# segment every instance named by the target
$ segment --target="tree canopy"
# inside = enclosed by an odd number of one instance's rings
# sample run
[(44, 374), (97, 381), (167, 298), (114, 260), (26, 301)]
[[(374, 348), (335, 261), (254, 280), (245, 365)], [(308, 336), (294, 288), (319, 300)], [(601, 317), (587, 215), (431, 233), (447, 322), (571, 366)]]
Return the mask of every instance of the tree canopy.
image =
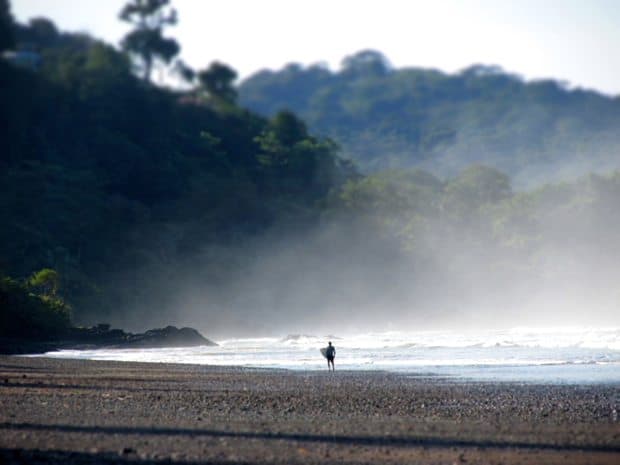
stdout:
[(214, 99), (217, 102), (221, 102), (229, 104), (235, 103), (237, 96), (237, 92), (234, 86), (234, 82), (237, 77), (237, 73), (233, 69), (226, 65), (218, 62), (214, 62), (206, 69), (198, 72), (197, 76), (201, 86), (210, 98)]
[[(589, 92), (567, 90), (552, 82), (527, 83), (493, 68), (476, 66), (452, 76), (429, 70), (395, 70), (375, 51), (351, 56), (342, 72), (290, 65), (278, 73), (259, 73), (240, 87), (241, 101), (266, 96), (260, 105), (268, 117), (243, 108), (236, 102), (235, 70), (218, 62), (197, 75), (186, 68), (188, 79), (199, 87), (178, 91), (145, 84), (134, 75), (128, 55), (88, 35), (61, 32), (50, 20), (38, 18), (25, 25), (11, 23), (17, 49), (27, 46), (42, 58), (36, 70), (0, 60), (0, 141), (0, 303), (12, 312), (0, 312), (1, 329), (17, 326), (27, 335), (63, 333), (72, 315), (76, 323), (110, 323), (142, 328), (169, 322), (182, 307), (206, 324), (233, 324), (255, 332), (262, 321), (281, 321), (281, 316), (322, 318), (337, 308), (343, 318), (362, 319), (398, 306), (410, 310), (410, 318), (440, 317), (467, 304), (494, 309), (488, 316), (502, 316), (498, 309), (520, 304), (524, 295), (542, 295), (551, 287), (578, 301), (589, 284), (610, 309), (617, 298), (619, 231), (620, 173), (588, 174), (569, 182), (550, 182), (544, 175), (540, 186), (528, 189), (516, 185), (514, 173), (536, 172), (544, 160), (561, 173), (574, 168), (578, 150), (586, 161), (617, 161), (617, 152), (593, 148), (586, 134), (614, 147), (618, 101)], [(171, 16), (168, 2), (129, 2), (128, 16), (155, 23)], [(340, 143), (359, 160), (397, 168), (363, 175), (340, 152)], [(576, 144), (564, 158), (558, 150)]]
[(157, 59), (168, 65), (174, 57), (180, 52), (180, 47), (176, 40), (164, 37), (163, 32), (164, 28), (175, 25), (177, 21), (177, 13), (175, 9), (169, 7), (170, 0), (130, 0), (123, 8), (119, 15), (120, 19), (134, 25), (134, 29), (125, 36), (121, 43), (123, 49), (136, 58), (143, 73), (144, 80), (150, 81), (153, 67)]
[[(270, 120), (237, 107), (234, 102), (232, 81), (235, 71), (223, 64), (212, 65), (208, 79), (216, 96), (227, 100), (227, 105), (213, 105), (210, 100), (196, 99), (194, 90), (182, 92), (141, 85), (125, 55), (104, 43), (85, 35), (61, 33), (50, 20), (38, 19), (27, 25), (15, 25), (17, 43), (26, 43), (43, 58), (39, 71), (21, 68), (0, 60), (0, 114), (6, 123), (0, 129), (3, 148), (0, 163), (0, 233), (0, 267), (9, 275), (29, 282), (45, 295), (59, 294), (56, 277), (62, 281), (62, 294), (73, 307), (78, 322), (113, 314), (118, 318), (138, 299), (164, 304), (156, 289), (164, 276), (189, 266), (186, 262), (202, 262), (202, 267), (217, 276), (224, 276), (234, 263), (221, 267), (211, 262), (206, 249), (243, 242), (280, 223), (302, 218), (305, 222), (320, 215), (319, 202), (347, 176), (345, 164), (340, 164), (335, 143), (315, 138), (293, 114), (287, 117), (295, 123), (289, 129), (280, 116)], [(264, 164), (266, 160), (287, 160), (283, 163)], [(33, 270), (47, 269), (32, 276)], [(266, 143), (273, 138), (278, 146)]]
[(472, 163), (491, 166), (509, 175), (518, 187), (533, 187), (551, 179), (560, 180), (567, 176), (584, 174), (595, 168), (603, 172), (620, 166), (616, 153), (620, 148), (620, 100), (582, 89), (573, 89), (553, 80), (526, 81), (495, 66), (475, 65), (453, 74), (422, 68), (393, 68), (379, 51), (365, 50), (344, 58), (340, 71), (333, 72), (319, 65), (304, 66), (291, 64), (278, 71), (260, 71), (241, 82), (239, 89), (240, 104), (269, 117), (285, 108), (299, 115), (313, 132), (338, 140), (345, 157), (353, 159), (364, 172), (375, 172), (392, 168), (419, 167), (443, 176), (453, 176)]

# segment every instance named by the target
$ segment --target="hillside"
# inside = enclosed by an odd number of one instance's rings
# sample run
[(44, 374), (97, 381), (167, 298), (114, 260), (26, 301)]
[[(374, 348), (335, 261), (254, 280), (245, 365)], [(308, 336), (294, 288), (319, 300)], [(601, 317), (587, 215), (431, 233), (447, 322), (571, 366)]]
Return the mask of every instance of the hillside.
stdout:
[[(69, 324), (109, 323), (133, 331), (169, 324), (193, 326), (207, 334), (265, 335), (324, 328), (328, 334), (334, 323), (357, 330), (409, 323), (413, 326), (501, 324), (508, 314), (540, 324), (550, 307), (589, 320), (612, 321), (617, 315), (618, 290), (620, 172), (584, 176), (574, 181), (524, 189), (518, 182), (533, 173), (551, 179), (581, 160), (583, 169), (602, 171), (617, 161), (616, 152), (602, 150), (616, 139), (617, 101), (593, 93), (564, 90), (556, 84), (533, 84), (493, 71), (472, 71), (454, 76), (423, 70), (391, 70), (375, 55), (357, 58), (336, 75), (320, 68), (291, 68), (281, 73), (262, 73), (265, 82), (288, 74), (306, 86), (274, 87), (291, 93), (263, 101), (268, 117), (244, 109), (235, 100), (237, 90), (229, 85), (235, 72), (221, 63), (198, 74), (204, 78), (186, 91), (160, 88), (136, 72), (128, 55), (93, 37), (60, 32), (49, 20), (37, 19), (26, 25), (12, 25), (15, 41), (0, 48), (27, 46), (37, 59), (26, 64), (0, 59), (0, 141), (0, 319), (6, 335), (19, 330), (37, 334), (61, 331)], [(360, 176), (339, 153), (335, 143), (313, 131), (324, 131), (338, 137), (346, 152), (381, 166), (408, 162), (429, 169), (394, 169)], [(315, 130), (292, 112), (275, 110), (285, 102), (299, 106)], [(303, 100), (322, 81), (322, 100)], [(397, 147), (391, 160), (370, 157), (388, 153), (386, 146)], [(388, 82), (401, 83), (394, 92), (388, 106)], [(410, 119), (390, 115), (390, 111), (413, 111)], [(317, 108), (330, 118), (317, 127)], [(504, 170), (478, 164), (474, 160), (503, 166)], [(531, 136), (522, 140), (516, 126)], [(530, 119), (536, 107), (539, 120)]]
[[(62, 33), (47, 19), (37, 19), (26, 25), (12, 25), (15, 46), (38, 59), (28, 64), (0, 58), (0, 138), (3, 147), (0, 162), (0, 273), (29, 283), (28, 276), (40, 269), (53, 269), (55, 295), (62, 295), (72, 306), (76, 322), (131, 321), (140, 328), (168, 322), (162, 312), (173, 307), (173, 290), (191, 278), (217, 286), (244, 255), (227, 253), (267, 230), (313, 224), (321, 211), (318, 205), (330, 190), (347, 179), (349, 171), (337, 156), (332, 142), (312, 136), (298, 117), (285, 112), (268, 119), (242, 109), (231, 102), (218, 102), (199, 89), (181, 92), (160, 88), (135, 76), (128, 56), (107, 44), (86, 35)], [(18, 285), (7, 280), (6, 289), (18, 289)]]
[(518, 187), (526, 187), (569, 178), (592, 171), (602, 172), (620, 167), (620, 98), (612, 98), (590, 91), (569, 88), (554, 80), (525, 81), (496, 67), (472, 66), (456, 74), (449, 74), (430, 69), (412, 68), (393, 69), (379, 52), (363, 51), (344, 59), (341, 71), (333, 72), (320, 66), (303, 67), (293, 64), (278, 71), (260, 71), (241, 83), (239, 92), (241, 104), (261, 114), (271, 115), (285, 107), (299, 114), (312, 130), (335, 139), (343, 147), (343, 156), (353, 158), (365, 173), (387, 168), (414, 167), (426, 169), (440, 175), (454, 175), (461, 169), (473, 163), (485, 164), (510, 174)]

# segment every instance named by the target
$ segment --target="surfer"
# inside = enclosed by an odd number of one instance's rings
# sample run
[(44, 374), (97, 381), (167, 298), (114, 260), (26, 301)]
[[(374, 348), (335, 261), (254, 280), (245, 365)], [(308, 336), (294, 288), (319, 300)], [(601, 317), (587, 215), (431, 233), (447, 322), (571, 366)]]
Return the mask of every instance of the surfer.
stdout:
[(328, 372), (330, 368), (330, 363), (332, 371), (335, 371), (334, 363), (334, 359), (336, 354), (336, 350), (331, 341), (328, 342), (328, 346), (326, 349), (325, 356), (327, 360), (328, 366)]

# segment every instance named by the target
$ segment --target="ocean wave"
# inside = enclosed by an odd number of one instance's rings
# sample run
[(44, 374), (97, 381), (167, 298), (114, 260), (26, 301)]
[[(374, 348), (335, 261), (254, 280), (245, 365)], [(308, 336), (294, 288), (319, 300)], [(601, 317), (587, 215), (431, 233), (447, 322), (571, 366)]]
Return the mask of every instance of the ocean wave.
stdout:
[(620, 378), (620, 332), (615, 329), (588, 329), (581, 332), (557, 329), (551, 330), (510, 330), (461, 333), (454, 331), (438, 331), (363, 333), (353, 335), (323, 336), (300, 332), (280, 337), (231, 339), (217, 340), (219, 347), (206, 347), (77, 351), (64, 351), (45, 354), (51, 357), (148, 362), (185, 363), (212, 365), (229, 365), (262, 368), (281, 368), (297, 370), (325, 370), (325, 361), (318, 349), (325, 346), (328, 340), (333, 340), (337, 350), (337, 367), (352, 370), (378, 369), (405, 373), (416, 372), (476, 373), (478, 377), (487, 377), (496, 372), (520, 376), (535, 370), (543, 379), (547, 371), (554, 376), (559, 372), (578, 373), (582, 380), (606, 370), (605, 375)]
[[(607, 350), (620, 350), (620, 330), (616, 328), (582, 328), (578, 330), (572, 327), (566, 328), (541, 328), (537, 330), (530, 328), (517, 328), (506, 330), (491, 330), (475, 332), (439, 331), (399, 332), (384, 332), (370, 333), (342, 336), (338, 341), (339, 345), (350, 348), (412, 348), (416, 347), (433, 348), (489, 348), (493, 347), (504, 348), (532, 348), (536, 349), (553, 348), (587, 348)], [(318, 342), (309, 337), (306, 341), (297, 340), (299, 344), (307, 343), (312, 344)]]

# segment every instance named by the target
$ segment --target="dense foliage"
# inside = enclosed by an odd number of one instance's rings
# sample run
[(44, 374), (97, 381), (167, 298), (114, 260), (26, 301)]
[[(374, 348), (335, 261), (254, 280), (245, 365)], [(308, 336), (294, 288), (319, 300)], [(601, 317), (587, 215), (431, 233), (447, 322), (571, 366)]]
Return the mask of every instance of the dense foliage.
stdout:
[(17, 338), (46, 338), (63, 336), (70, 327), (70, 308), (61, 298), (56, 295), (56, 288), (58, 284), (58, 276), (56, 272), (48, 269), (39, 271), (23, 283), (0, 275), (0, 337)]
[(447, 74), (436, 70), (416, 68), (393, 69), (379, 52), (364, 51), (344, 59), (341, 71), (333, 72), (321, 66), (304, 67), (292, 64), (279, 71), (261, 71), (241, 83), (239, 100), (250, 109), (269, 116), (284, 108), (296, 112), (307, 121), (311, 129), (334, 138), (342, 145), (344, 155), (353, 159), (366, 171), (403, 167), (420, 167), (442, 175), (453, 175), (471, 163), (484, 163), (506, 172), (521, 186), (532, 186), (553, 178), (559, 180), (571, 175), (584, 174), (593, 169), (601, 171), (620, 167), (620, 99), (607, 97), (592, 91), (569, 89), (557, 81), (543, 80), (527, 82), (496, 67), (473, 66), (455, 74)]
[[(24, 277), (43, 266), (55, 269), (63, 276), (63, 295), (74, 305), (77, 321), (125, 311), (129, 301), (147, 307), (140, 298), (160, 299), (152, 294), (162, 275), (174, 274), (178, 264), (199, 256), (206, 246), (235, 244), (276, 224), (309, 221), (318, 214), (317, 204), (336, 186), (347, 178), (347, 169), (336, 155), (336, 146), (330, 140), (313, 137), (293, 114), (284, 113), (269, 120), (235, 106), (229, 98), (223, 106), (198, 89), (180, 93), (156, 87), (134, 76), (128, 56), (108, 45), (85, 35), (61, 33), (48, 19), (35, 19), (28, 25), (15, 25), (13, 32), (19, 47), (41, 56), (38, 67), (0, 60), (0, 138), (3, 147), (0, 162), (0, 267), (9, 276)], [(200, 75), (209, 92), (225, 92), (229, 82), (218, 73)], [(221, 79), (226, 85), (212, 89), (208, 83)], [(211, 266), (215, 274), (229, 266)]]
[(176, 10), (169, 8), (169, 0), (131, 0), (124, 7), (119, 15), (120, 19), (133, 25), (134, 29), (125, 36), (122, 41), (122, 46), (138, 63), (138, 67), (142, 72), (145, 80), (150, 81), (153, 68), (158, 60), (168, 65), (180, 51), (180, 47), (176, 40), (164, 37), (163, 32), (164, 27), (176, 25), (177, 19)]
[[(3, 274), (0, 290), (1, 327), (31, 328), (29, 335), (61, 333), (68, 323), (70, 307), (76, 323), (109, 322), (132, 330), (172, 323), (249, 332), (272, 332), (295, 322), (365, 321), (384, 324), (392, 318), (449, 319), (468, 305), (493, 309), (523, 306), (524, 297), (547, 298), (546, 290), (567, 288), (563, 300), (591, 299), (593, 288), (606, 309), (614, 309), (618, 282), (620, 174), (589, 175), (570, 183), (558, 183), (515, 192), (514, 176), (549, 175), (540, 167), (549, 166), (562, 173), (580, 160), (601, 170), (617, 162), (618, 101), (589, 92), (569, 91), (552, 82), (527, 83), (495, 70), (475, 67), (454, 76), (420, 69), (392, 70), (382, 57), (370, 51), (348, 58), (341, 72), (291, 66), (278, 73), (262, 72), (235, 89), (236, 71), (217, 61), (198, 73), (183, 65), (178, 69), (192, 88), (182, 92), (153, 86), (144, 67), (136, 77), (132, 64), (156, 60), (128, 47), (125, 53), (86, 35), (61, 33), (48, 19), (34, 19), (27, 25), (14, 25), (7, 5), (0, 0), (0, 47), (26, 50), (27, 54), (0, 61), (0, 270)], [(444, 175), (418, 169), (388, 170), (364, 176), (338, 154), (338, 145), (330, 138), (316, 137), (314, 129), (333, 136), (366, 167), (421, 165)], [(131, 1), (130, 6), (166, 7), (167, 0)], [(237, 105), (238, 94), (243, 102), (271, 116), (263, 117)]]

